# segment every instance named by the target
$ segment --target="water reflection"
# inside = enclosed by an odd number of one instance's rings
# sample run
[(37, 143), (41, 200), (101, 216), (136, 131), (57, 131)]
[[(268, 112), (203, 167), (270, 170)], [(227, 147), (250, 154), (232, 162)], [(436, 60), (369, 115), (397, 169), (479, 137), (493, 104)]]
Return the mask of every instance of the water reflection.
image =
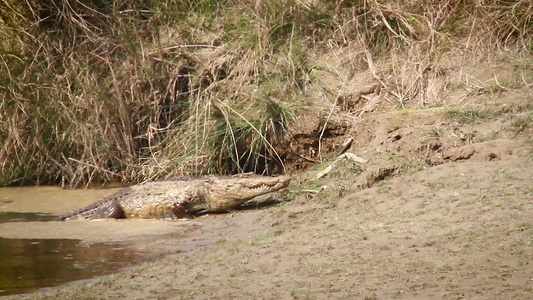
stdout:
[(57, 285), (65, 282), (95, 277), (110, 273), (134, 263), (138, 254), (133, 250), (117, 244), (93, 244), (89, 246), (78, 240), (44, 239), (10, 239), (0, 238), (0, 296), (9, 294), (25, 292), (39, 288)]
[(53, 221), (57, 220), (58, 216), (50, 214), (44, 213), (22, 212), (4, 212), (0, 211), (0, 223), (13, 222), (39, 221)]

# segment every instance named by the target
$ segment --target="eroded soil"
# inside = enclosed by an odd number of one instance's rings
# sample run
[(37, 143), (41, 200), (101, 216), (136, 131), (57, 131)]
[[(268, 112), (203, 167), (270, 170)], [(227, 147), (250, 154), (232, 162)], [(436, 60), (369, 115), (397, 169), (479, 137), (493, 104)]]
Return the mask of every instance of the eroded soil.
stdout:
[[(471, 100), (468, 105), (409, 110), (399, 110), (375, 113), (344, 129), (340, 137), (355, 137), (351, 152), (368, 160), (365, 164), (341, 163), (322, 179), (314, 179), (317, 173), (332, 162), (327, 162), (304, 172), (295, 172), (286, 198), (290, 200), (258, 210), (234, 212), (194, 219), (194, 237), (174, 238), (159, 242), (170, 250), (203, 236), (206, 246), (181, 251), (156, 261), (89, 282), (69, 285), (11, 298), (38, 299), (320, 299), (333, 298), (358, 299), (533, 299), (533, 148), (532, 115), (533, 101), (531, 89), (524, 89), (485, 101), (480, 97)], [(107, 223), (95, 221), (83, 223), (87, 231)], [(126, 220), (118, 223), (135, 229), (140, 223)], [(180, 221), (159, 221), (173, 227)], [(149, 247), (155, 241), (139, 241)]]

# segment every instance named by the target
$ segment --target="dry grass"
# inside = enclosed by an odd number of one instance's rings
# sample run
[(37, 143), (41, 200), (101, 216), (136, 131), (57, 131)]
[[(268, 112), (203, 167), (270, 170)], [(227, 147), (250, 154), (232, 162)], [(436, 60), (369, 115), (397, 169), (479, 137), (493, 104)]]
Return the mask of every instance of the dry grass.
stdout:
[[(454, 1), (429, 3), (421, 1), (394, 1), (383, 4), (376, 1), (247, 1), (237, 3), (211, 0), (187, 1), (170, 0), (150, 2), (133, 0), (111, 1), (58, 1), (20, 2), (7, 0), (0, 3), (0, 115), (0, 185), (19, 183), (60, 183), (66, 186), (88, 185), (94, 182), (135, 181), (172, 174), (230, 173), (244, 171), (271, 173), (283, 172), (289, 153), (284, 133), (289, 129), (291, 119), (304, 99), (315, 97), (316, 86), (324, 86), (324, 82), (312, 75), (319, 66), (316, 58), (325, 53), (332, 53), (349, 64), (337, 74), (345, 82), (353, 72), (368, 72), (378, 82), (386, 100), (395, 107), (417, 107), (435, 104), (448, 87), (438, 81), (444, 70), (439, 66), (442, 56), (459, 50), (465, 60), (486, 56), (495, 51), (529, 54), (531, 50), (533, 5), (528, 1)], [(325, 97), (336, 106), (341, 91), (334, 89)]]

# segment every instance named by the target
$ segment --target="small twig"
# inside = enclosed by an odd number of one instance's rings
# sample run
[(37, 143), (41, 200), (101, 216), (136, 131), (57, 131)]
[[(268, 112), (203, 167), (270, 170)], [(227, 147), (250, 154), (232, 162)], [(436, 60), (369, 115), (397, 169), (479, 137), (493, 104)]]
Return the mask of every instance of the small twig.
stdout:
[(499, 82), (497, 78), (496, 74), (493, 74), (495, 81), (498, 87), (500, 87), (502, 90), (507, 91), (508, 91), (508, 89), (502, 86)]
[(289, 146), (287, 146), (287, 148), (291, 154), (292, 154), (306, 161), (316, 163), (320, 163), (320, 161), (305, 157), (297, 153)]
[(349, 152), (341, 155), (331, 164), (328, 167), (317, 174), (315, 179), (319, 179), (326, 176), (328, 174), (336, 167), (337, 167), (341, 160), (350, 161), (361, 165), (366, 163), (368, 161), (364, 159), (355, 155), (355, 154)]
[(349, 137), (337, 151), (336, 154), (336, 156), (339, 156), (345, 153), (351, 146), (355, 138)]
[(526, 87), (530, 87), (530, 84), (528, 84), (525, 78), (523, 73), (521, 73), (521, 78), (523, 82)]
[(313, 190), (305, 189), (307, 190), (302, 190), (302, 192), (310, 193), (315, 194), (317, 194), (321, 191)]
[(365, 56), (366, 56), (364, 60), (366, 61), (369, 68), (369, 70), (374, 78), (378, 81), (383, 88), (388, 91), (388, 89), (386, 85), (377, 75), (375, 71), (375, 70), (371, 53), (370, 52), (368, 49), (365, 49)]
[(323, 136), (328, 124), (331, 117), (336, 106), (337, 106), (338, 100), (340, 97), (340, 95), (337, 95), (335, 102), (332, 106), (329, 113), (327, 118), (321, 131), (318, 141), (318, 156), (321, 157), (321, 143)]
[(150, 55), (159, 54), (160, 52), (164, 52), (176, 49), (191, 48), (206, 48), (221, 49), (225, 51), (236, 53), (223, 47), (210, 45), (202, 44), (191, 44), (189, 45), (176, 45), (168, 47), (163, 48), (149, 53), (147, 54)]
[[(399, 38), (405, 41), (405, 42), (409, 42), (408, 41), (404, 36), (399, 34), (392, 28), (387, 20), (384, 15), (381, 9), (379, 3), (378, 5), (377, 1), (374, 1), (376, 6), (377, 6), (377, 9), (376, 9), (383, 23), (390, 32), (393, 33), (394, 36)], [(405, 26), (405, 22), (401, 22), (404, 23)]]
[(321, 160), (322, 154), (321, 156), (322, 139), (328, 124), (334, 111), (337, 106), (337, 104), (341, 95), (341, 91), (343, 91), (346, 85), (346, 78), (343, 78), (342, 82), (342, 86), (337, 92), (337, 94), (335, 98), (335, 101), (330, 110), (327, 118), (321, 131), (318, 141), (318, 155)]
[(116, 176), (120, 176), (120, 174), (107, 170), (89, 163), (84, 162), (76, 159), (70, 157), (67, 159), (78, 163), (81, 164), (94, 168), (109, 174)]

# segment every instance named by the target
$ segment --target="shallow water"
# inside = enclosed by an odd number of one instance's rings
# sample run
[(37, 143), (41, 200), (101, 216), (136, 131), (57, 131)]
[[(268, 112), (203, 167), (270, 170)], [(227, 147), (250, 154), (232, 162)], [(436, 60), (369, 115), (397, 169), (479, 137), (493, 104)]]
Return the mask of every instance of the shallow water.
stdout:
[(17, 222), (40, 221), (53, 221), (57, 220), (57, 216), (45, 213), (23, 212), (5, 212), (0, 211), (0, 223), (13, 222)]
[(130, 248), (122, 246), (109, 244), (95, 244), (87, 245), (78, 240), (62, 239), (10, 239), (0, 238), (0, 295), (4, 295), (25, 292), (40, 288), (52, 286), (71, 281), (90, 278), (115, 271), (132, 264), (141, 257), (137, 252)]
[(152, 247), (146, 247), (146, 240), (174, 236), (195, 224), (152, 220), (112, 220), (92, 221), (80, 220), (63, 222), (57, 221), (57, 216), (94, 202), (116, 191), (118, 189), (64, 190), (54, 187), (24, 187), (20, 188), (0, 188), (0, 296), (26, 292), (40, 288), (53, 286), (72, 281), (91, 278), (111, 273), (125, 267), (154, 258), (162, 252)]
[(119, 190), (119, 188), (99, 189), (89, 189), (67, 190), (51, 186), (33, 186), (31, 187), (18, 187), (0, 188), (0, 212), (24, 212), (45, 213), (57, 215), (63, 214), (94, 202)]

